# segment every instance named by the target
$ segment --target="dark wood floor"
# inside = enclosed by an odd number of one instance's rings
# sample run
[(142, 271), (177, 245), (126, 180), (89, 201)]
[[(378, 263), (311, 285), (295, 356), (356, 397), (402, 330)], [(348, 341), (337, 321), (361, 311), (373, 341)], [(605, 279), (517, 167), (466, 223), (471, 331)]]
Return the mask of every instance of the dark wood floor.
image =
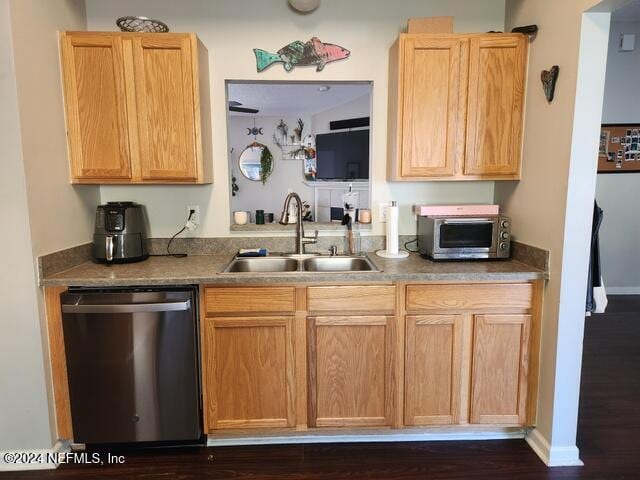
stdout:
[(189, 451), (171, 451), (149, 454), (127, 454), (125, 464), (120, 466), (64, 466), (55, 471), (0, 474), (0, 479), (145, 479), (319, 479), (431, 479), (486, 480), (575, 479), (621, 480), (640, 479), (640, 336), (640, 297), (612, 297), (608, 314), (594, 316), (587, 319), (585, 340), (578, 442), (585, 467), (547, 469), (523, 440), (495, 441), (271, 446), (205, 448)]

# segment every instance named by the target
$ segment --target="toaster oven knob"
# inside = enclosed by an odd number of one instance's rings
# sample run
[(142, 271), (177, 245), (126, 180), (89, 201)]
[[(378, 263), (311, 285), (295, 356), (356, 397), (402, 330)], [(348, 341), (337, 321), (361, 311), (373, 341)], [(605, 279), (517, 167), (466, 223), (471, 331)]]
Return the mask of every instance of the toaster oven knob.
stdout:
[(509, 228), (510, 224), (511, 223), (507, 220), (503, 220), (501, 223), (501, 227), (505, 229)]
[(502, 232), (501, 235), (501, 239), (505, 240), (509, 238), (509, 233), (507, 232)]
[(504, 251), (507, 250), (508, 246), (507, 243), (503, 242), (501, 242), (499, 246), (500, 250)]

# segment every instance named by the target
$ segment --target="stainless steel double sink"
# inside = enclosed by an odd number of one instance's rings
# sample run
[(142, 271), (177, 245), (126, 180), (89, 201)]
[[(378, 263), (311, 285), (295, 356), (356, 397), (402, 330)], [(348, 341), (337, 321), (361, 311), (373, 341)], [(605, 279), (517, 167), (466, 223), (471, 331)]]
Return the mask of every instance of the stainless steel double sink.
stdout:
[(252, 257), (235, 257), (221, 273), (290, 273), (313, 272), (376, 272), (380, 271), (367, 256), (331, 256), (297, 255), (287, 256), (282, 256)]

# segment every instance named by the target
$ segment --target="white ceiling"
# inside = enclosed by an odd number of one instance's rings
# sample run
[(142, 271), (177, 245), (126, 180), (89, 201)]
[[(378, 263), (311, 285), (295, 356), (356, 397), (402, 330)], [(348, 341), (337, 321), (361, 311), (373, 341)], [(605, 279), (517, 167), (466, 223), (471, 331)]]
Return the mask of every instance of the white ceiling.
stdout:
[(612, 21), (617, 22), (640, 22), (640, 0), (635, 0), (630, 2), (621, 8), (617, 10), (612, 13)]
[[(273, 83), (266, 82), (256, 83), (248, 83), (228, 82), (228, 100), (242, 102), (242, 107), (260, 109), (258, 114), (253, 114), (230, 112), (230, 115), (245, 116), (265, 116), (312, 115), (338, 106), (347, 103), (371, 92), (371, 85), (367, 83)], [(327, 92), (320, 92), (318, 88), (326, 85), (331, 87)]]

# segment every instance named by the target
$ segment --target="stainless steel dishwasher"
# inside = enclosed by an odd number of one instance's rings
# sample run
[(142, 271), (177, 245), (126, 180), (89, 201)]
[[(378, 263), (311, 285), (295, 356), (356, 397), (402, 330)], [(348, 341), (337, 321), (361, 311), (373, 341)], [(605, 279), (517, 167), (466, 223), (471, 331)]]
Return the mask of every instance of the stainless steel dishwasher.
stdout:
[(74, 437), (75, 443), (100, 444), (143, 442), (160, 442), (172, 444), (201, 444), (202, 433), (198, 338), (197, 291), (196, 287), (173, 287), (169, 288), (92, 289), (74, 288), (61, 295), (64, 336)]

